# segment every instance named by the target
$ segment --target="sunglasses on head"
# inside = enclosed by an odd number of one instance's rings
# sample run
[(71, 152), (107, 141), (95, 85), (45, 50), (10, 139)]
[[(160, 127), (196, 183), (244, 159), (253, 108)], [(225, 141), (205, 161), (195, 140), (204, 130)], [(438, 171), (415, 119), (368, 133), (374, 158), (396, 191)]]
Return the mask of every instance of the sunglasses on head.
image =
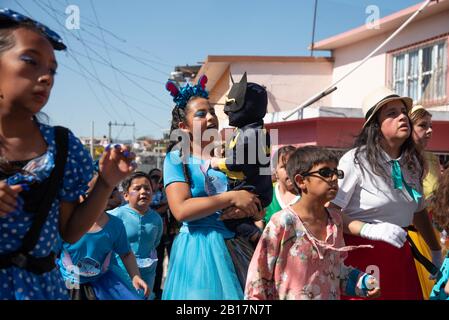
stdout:
[(321, 176), (325, 178), (329, 178), (333, 176), (334, 175), (336, 175), (338, 179), (343, 179), (344, 177), (344, 171), (342, 170), (337, 169), (333, 169), (326, 167), (318, 170), (317, 171), (309, 172), (302, 174), (301, 173), (302, 177), (312, 176), (317, 173)]
[(0, 24), (7, 22), (11, 22), (13, 24), (30, 23), (40, 30), (51, 43), (55, 50), (65, 50), (67, 47), (63, 42), (61, 37), (55, 32), (46, 26), (26, 16), (12, 10), (5, 8), (0, 8)]

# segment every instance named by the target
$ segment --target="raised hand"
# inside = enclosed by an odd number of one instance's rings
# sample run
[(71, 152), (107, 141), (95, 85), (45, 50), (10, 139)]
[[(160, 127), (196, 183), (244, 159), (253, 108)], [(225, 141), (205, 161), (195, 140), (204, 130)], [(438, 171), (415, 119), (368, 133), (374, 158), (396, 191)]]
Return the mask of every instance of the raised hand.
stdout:
[(135, 154), (129, 151), (128, 147), (121, 145), (117, 144), (115, 145), (106, 147), (105, 151), (102, 156), (99, 162), (99, 176), (102, 180), (105, 183), (112, 188), (125, 178), (136, 169), (137, 165), (134, 160), (135, 158)]

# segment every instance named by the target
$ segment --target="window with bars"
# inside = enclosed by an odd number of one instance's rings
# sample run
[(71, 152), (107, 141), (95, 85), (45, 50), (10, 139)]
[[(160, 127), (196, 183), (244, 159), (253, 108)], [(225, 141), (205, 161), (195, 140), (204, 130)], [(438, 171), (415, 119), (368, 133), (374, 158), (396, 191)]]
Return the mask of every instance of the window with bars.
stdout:
[(442, 100), (447, 98), (447, 40), (441, 40), (436, 42), (393, 55), (393, 67), (392, 78), (393, 90), (402, 95), (411, 97), (416, 103), (427, 104)]

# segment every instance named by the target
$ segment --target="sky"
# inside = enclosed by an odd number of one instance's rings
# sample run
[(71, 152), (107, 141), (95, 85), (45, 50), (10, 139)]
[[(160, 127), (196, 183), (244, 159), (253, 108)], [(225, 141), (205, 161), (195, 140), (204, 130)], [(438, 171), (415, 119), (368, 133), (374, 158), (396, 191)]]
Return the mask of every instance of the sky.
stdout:
[[(108, 122), (135, 124), (135, 132), (131, 126), (112, 126), (112, 139), (132, 139), (133, 135), (137, 137), (148, 136), (155, 138), (162, 138), (162, 132), (170, 128), (172, 100), (164, 85), (176, 65), (196, 65), (206, 60), (208, 55), (261, 55), (310, 56), (309, 46), (311, 42), (315, 0), (119, 0), (0, 0), (0, 7), (6, 7), (25, 14), (45, 24), (61, 35), (68, 48), (66, 52), (56, 52), (59, 67), (50, 100), (42, 111), (49, 117), (51, 125), (62, 125), (69, 128), (78, 136), (91, 136), (93, 123), (96, 138), (108, 134)], [(366, 11), (369, 6), (377, 6), (382, 17), (421, 2), (416, 0), (318, 0), (315, 41), (322, 40), (364, 24), (371, 13)], [(79, 20), (73, 18), (73, 11), (66, 11), (71, 5), (79, 10)], [(79, 21), (79, 29), (69, 28)], [(329, 53), (322, 52), (315, 55), (325, 55)]]

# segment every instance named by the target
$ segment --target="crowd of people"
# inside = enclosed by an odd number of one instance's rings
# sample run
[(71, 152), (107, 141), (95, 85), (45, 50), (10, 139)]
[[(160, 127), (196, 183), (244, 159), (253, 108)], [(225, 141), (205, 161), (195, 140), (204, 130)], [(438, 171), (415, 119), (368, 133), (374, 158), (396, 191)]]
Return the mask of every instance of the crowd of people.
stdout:
[[(169, 81), (166, 86), (176, 104), (172, 112), (171, 131), (189, 139), (174, 142), (168, 149), (162, 170), (155, 168), (149, 172), (136, 171), (135, 154), (125, 145), (109, 145), (95, 165), (88, 152), (69, 129), (46, 125), (39, 115), (51, 93), (57, 66), (55, 51), (67, 49), (61, 38), (42, 24), (11, 10), (0, 10), (0, 300), (51, 300), (62, 299), (85, 300), (124, 300), (163, 299), (167, 300), (316, 299), (449, 299), (449, 260), (446, 249), (439, 240), (439, 233), (449, 231), (449, 172), (432, 153), (424, 151), (432, 134), (431, 114), (424, 108), (384, 87), (369, 94), (362, 103), (365, 121), (351, 149), (341, 154), (316, 146), (282, 146), (273, 153), (263, 122), (267, 109), (267, 93), (264, 87), (247, 81), (246, 76), (232, 86), (226, 100), (225, 112), (236, 129), (223, 154), (209, 147), (211, 142), (194, 138), (197, 131), (218, 130), (219, 124), (206, 90), (207, 76), (200, 77), (197, 84), (180, 87)], [(250, 161), (251, 146), (271, 160), (274, 182), (269, 171), (270, 162)], [(168, 258), (168, 269), (165, 276), (163, 261)], [(240, 158), (236, 154), (239, 150), (246, 155)]]

